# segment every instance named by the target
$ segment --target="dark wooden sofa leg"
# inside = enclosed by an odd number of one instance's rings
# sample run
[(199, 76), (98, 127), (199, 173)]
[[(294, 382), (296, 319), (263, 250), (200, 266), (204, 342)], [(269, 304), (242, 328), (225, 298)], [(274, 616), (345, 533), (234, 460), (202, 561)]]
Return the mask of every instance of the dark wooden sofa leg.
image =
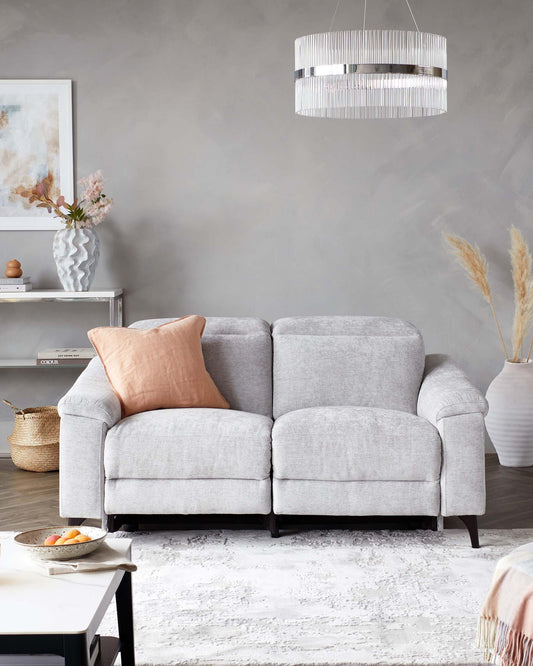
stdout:
[(120, 517), (116, 515), (107, 515), (106, 522), (106, 526), (107, 531), (111, 533), (117, 531), (122, 525), (122, 521)]
[(273, 538), (279, 538), (280, 535), (279, 530), (279, 517), (272, 512), (269, 517), (269, 526), (272, 539)]
[(86, 518), (82, 518), (72, 517), (67, 519), (67, 522), (68, 526), (78, 526), (82, 525)]
[(131, 523), (126, 523), (122, 525), (123, 530), (127, 532), (131, 532), (132, 533), (138, 531), (140, 525), (136, 522), (129, 522)]
[(472, 548), (480, 548), (478, 530), (477, 516), (473, 515), (464, 515), (459, 517), (465, 525), (468, 531), (470, 537)]

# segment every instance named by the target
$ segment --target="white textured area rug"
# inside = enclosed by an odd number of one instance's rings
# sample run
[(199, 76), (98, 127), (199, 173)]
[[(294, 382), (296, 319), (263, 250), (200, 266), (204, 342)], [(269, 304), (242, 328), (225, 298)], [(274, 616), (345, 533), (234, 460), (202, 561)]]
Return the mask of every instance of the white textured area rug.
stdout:
[[(475, 645), (477, 615), (489, 585), (496, 561), (518, 545), (533, 541), (533, 530), (487, 530), (481, 532), (482, 549), (471, 549), (466, 530), (395, 532), (315, 531), (273, 539), (265, 531), (155, 531), (124, 535), (133, 537), (133, 556), (139, 568), (133, 577), (137, 664), (237, 665), (320, 664), (469, 665), (485, 663)], [(101, 633), (116, 632), (114, 615), (107, 614)]]

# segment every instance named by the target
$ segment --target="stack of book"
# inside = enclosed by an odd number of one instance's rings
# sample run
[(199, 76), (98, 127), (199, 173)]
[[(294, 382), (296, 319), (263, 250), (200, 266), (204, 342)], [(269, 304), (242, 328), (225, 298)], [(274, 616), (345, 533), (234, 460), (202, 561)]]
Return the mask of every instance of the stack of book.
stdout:
[(88, 364), (90, 360), (96, 356), (96, 351), (92, 348), (68, 348), (46, 349), (38, 352), (37, 365), (65, 365), (78, 366)]
[(4, 277), (0, 278), (0, 292), (24, 292), (32, 290), (31, 278), (23, 276), (24, 277), (12, 278), (8, 278)]

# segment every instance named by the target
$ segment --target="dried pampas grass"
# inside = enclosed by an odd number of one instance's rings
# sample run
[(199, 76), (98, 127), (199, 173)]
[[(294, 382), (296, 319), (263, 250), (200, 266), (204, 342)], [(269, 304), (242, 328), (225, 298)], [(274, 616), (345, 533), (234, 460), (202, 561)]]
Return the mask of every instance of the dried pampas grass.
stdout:
[(488, 263), (486, 259), (482, 254), (478, 246), (470, 244), (467, 240), (461, 237), (449, 234), (445, 234), (444, 239), (450, 246), (451, 250), (458, 262), (465, 270), (472, 281), (482, 294), (486, 301), (490, 304), (492, 300), (491, 292), (488, 280)]
[(501, 330), (493, 303), (491, 291), (488, 279), (488, 262), (477, 245), (472, 245), (465, 239), (461, 237), (449, 234), (444, 234), (444, 238), (450, 247), (451, 251), (460, 265), (464, 268), (468, 276), (481, 293), (483, 297), (490, 306), (504, 352), (507, 360), (509, 358)]
[[(513, 226), (510, 230), (511, 244), (510, 252), (514, 287), (515, 309), (512, 340), (513, 350), (512, 362), (519, 362), (523, 361), (523, 345), (525, 337), (531, 326), (533, 315), (533, 284), (531, 271), (532, 267), (532, 258), (527, 244), (521, 232)], [(531, 345), (526, 359), (528, 360), (531, 353)]]

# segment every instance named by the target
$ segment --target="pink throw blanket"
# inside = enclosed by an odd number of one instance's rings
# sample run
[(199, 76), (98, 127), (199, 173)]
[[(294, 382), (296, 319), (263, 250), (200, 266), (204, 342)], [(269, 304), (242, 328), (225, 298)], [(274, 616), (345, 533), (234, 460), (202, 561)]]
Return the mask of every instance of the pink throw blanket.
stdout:
[(503, 666), (533, 666), (533, 542), (517, 549), (499, 561), (493, 576), (492, 585), (483, 605), (479, 619), (477, 644), (484, 652), (484, 658), (489, 662)]

